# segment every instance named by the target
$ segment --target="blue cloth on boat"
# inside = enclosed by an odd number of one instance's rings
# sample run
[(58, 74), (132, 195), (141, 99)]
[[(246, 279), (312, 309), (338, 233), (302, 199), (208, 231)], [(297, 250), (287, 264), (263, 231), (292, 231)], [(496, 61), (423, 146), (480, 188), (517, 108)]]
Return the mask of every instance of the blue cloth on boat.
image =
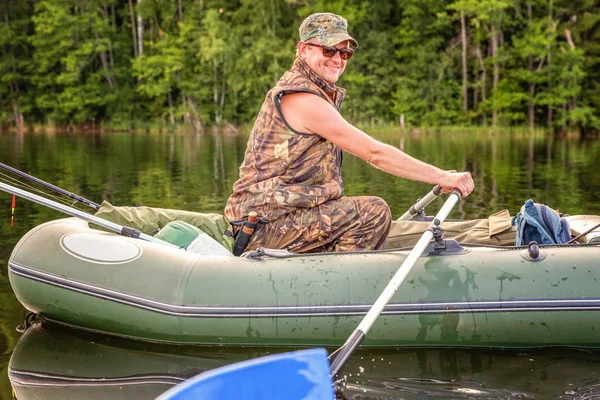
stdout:
[(544, 204), (536, 203), (531, 199), (525, 202), (520, 211), (512, 220), (512, 225), (517, 227), (515, 238), (515, 245), (526, 245), (535, 240), (538, 244), (563, 244), (571, 239), (569, 223), (554, 210)]

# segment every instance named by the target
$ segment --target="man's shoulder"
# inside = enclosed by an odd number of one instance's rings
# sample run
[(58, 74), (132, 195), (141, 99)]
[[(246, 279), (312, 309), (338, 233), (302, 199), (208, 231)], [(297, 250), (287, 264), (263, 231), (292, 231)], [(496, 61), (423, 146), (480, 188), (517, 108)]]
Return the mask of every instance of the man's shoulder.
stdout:
[(311, 89), (314, 84), (309, 77), (297, 70), (292, 69), (285, 72), (282, 76), (277, 83), (274, 88), (275, 89), (279, 88), (284, 90), (289, 89)]

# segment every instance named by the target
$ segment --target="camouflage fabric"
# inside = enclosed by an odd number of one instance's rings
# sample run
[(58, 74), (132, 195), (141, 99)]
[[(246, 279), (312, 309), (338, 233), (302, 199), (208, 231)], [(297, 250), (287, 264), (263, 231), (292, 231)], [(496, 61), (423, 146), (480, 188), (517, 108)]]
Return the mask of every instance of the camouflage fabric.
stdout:
[(268, 92), (249, 137), (244, 160), (240, 168), (240, 178), (233, 184), (233, 194), (229, 197), (224, 213), (228, 221), (235, 224), (245, 219), (250, 211), (256, 211), (260, 219), (266, 221), (273, 221), (299, 208), (311, 208), (340, 197), (344, 191), (340, 172), (342, 159), (341, 149), (317, 134), (296, 132), (289, 127), (283, 118), (280, 106), (280, 98), (285, 94), (297, 92), (309, 92), (318, 95), (338, 109), (344, 99), (345, 91), (324, 81), (301, 59), (297, 58), (291, 70), (285, 73), (274, 88)]
[(385, 201), (380, 198), (371, 196), (345, 197), (325, 202), (313, 208), (300, 208), (272, 222), (264, 224), (259, 224), (248, 245), (246, 251), (262, 247), (282, 249), (297, 253), (334, 251), (339, 252), (346, 252), (381, 249), (384, 245), (391, 224), (391, 213)]
[(319, 44), (327, 46), (334, 46), (348, 39), (353, 46), (358, 47), (358, 42), (348, 34), (347, 29), (348, 24), (346, 19), (338, 15), (330, 13), (316, 13), (307, 17), (300, 26), (299, 31), (300, 40), (305, 42), (315, 37)]

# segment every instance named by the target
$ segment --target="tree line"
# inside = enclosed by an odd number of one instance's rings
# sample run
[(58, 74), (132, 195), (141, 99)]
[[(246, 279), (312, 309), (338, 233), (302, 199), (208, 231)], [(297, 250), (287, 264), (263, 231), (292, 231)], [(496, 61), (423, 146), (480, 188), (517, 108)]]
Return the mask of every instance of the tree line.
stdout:
[(343, 15), (349, 21), (349, 32), (361, 43), (339, 83), (349, 91), (341, 113), (352, 122), (409, 126), (445, 126), (450, 125), (539, 127), (559, 132), (578, 130), (583, 133), (598, 132), (600, 104), (600, 11), (593, 0), (401, 0), (370, 2), (351, 0), (0, 0), (0, 127), (25, 128), (38, 125), (81, 126), (126, 129), (148, 126), (183, 127), (196, 131), (227, 122), (235, 124), (251, 123), (267, 92), (293, 61), (300, 23), (309, 13), (325, 11)]

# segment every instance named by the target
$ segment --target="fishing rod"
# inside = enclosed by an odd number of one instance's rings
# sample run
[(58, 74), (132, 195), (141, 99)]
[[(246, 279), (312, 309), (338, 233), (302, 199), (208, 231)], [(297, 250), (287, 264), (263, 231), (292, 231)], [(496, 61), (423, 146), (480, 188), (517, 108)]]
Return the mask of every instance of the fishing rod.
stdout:
[(177, 249), (180, 247), (164, 241), (143, 233), (133, 228), (122, 226), (90, 214), (84, 212), (75, 208), (67, 206), (15, 187), (4, 183), (0, 182), (0, 190), (23, 198), (48, 207), (65, 213), (72, 216), (80, 218), (109, 230), (128, 237), (137, 238), (151, 242), (160, 244)]
[(63, 189), (26, 173), (2, 163), (0, 163), (0, 168), (4, 169), (15, 174), (19, 176), (30, 180), (43, 186), (56, 192), (67, 196), (70, 198), (83, 203), (96, 210), (100, 209), (100, 205), (94, 202), (76, 194), (67, 191)]

